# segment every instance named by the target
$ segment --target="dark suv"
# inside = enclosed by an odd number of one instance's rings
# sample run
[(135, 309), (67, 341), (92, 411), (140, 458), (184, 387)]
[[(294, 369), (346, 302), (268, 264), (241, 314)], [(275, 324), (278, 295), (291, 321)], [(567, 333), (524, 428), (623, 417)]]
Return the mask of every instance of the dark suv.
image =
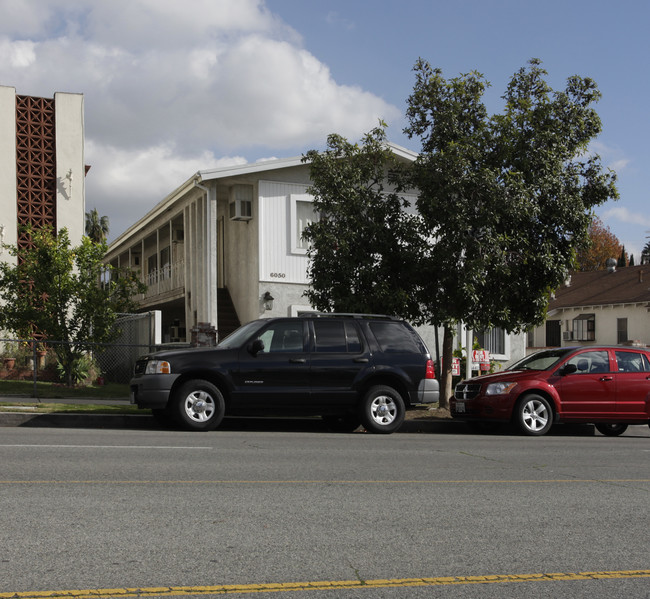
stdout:
[(211, 430), (217, 427), (225, 415), (321, 415), (334, 430), (351, 431), (362, 425), (372, 433), (393, 433), (404, 421), (405, 410), (414, 405), (439, 401), (439, 389), (430, 355), (423, 341), (410, 325), (396, 318), (381, 316), (314, 313), (305, 316), (256, 320), (244, 325), (214, 347), (164, 351), (141, 357), (136, 364), (134, 377), (131, 381), (131, 402), (142, 408), (150, 408), (157, 417), (174, 420), (190, 430)]

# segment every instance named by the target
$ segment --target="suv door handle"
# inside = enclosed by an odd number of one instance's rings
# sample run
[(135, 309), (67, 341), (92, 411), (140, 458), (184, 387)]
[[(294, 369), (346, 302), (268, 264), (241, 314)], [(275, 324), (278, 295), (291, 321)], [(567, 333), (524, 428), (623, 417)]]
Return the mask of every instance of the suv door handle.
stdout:
[(368, 363), (369, 361), (369, 359), (367, 358), (355, 358), (353, 361), (356, 363)]
[(304, 358), (293, 358), (288, 361), (291, 363), (298, 363), (302, 364), (306, 363), (306, 359)]
[(613, 377), (611, 376), (604, 376), (599, 378), (600, 381), (609, 381), (613, 380)]

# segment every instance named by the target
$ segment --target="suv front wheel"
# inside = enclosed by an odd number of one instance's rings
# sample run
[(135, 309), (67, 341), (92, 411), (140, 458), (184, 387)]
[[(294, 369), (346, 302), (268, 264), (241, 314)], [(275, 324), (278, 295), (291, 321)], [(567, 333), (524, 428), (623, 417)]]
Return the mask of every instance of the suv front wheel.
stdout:
[(369, 389), (361, 403), (360, 414), (361, 421), (366, 430), (373, 433), (381, 433), (386, 434), (391, 433), (399, 429), (404, 420), (405, 414), (405, 407), (404, 402), (401, 396), (396, 390), (391, 387), (382, 385), (373, 387)]
[(222, 394), (217, 387), (207, 381), (198, 379), (188, 381), (181, 385), (175, 394), (174, 405), (176, 416), (181, 425), (190, 430), (201, 431), (214, 430), (221, 422), (225, 413), (225, 402)]

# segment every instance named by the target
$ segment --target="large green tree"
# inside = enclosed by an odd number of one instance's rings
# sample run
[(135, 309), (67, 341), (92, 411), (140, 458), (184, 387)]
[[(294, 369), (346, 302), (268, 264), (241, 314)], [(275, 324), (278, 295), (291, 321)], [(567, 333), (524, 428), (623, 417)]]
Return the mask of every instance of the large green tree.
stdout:
[(514, 74), (503, 97), (506, 106), (501, 114), (490, 115), (482, 100), (489, 83), (477, 72), (448, 79), (422, 59), (415, 64), (416, 84), (408, 101), (406, 134), (420, 139), (421, 151), (415, 163), (398, 168), (397, 189), (418, 189), (417, 215), (412, 214), (396, 194), (386, 193), (382, 182), (393, 167), (380, 129), (369, 133), (360, 148), (333, 134), (324, 153), (311, 151), (305, 156), (312, 164), (313, 193), (323, 218), (306, 233), (312, 243), (309, 300), (320, 309), (335, 309), (392, 312), (416, 322), (444, 326), (442, 407), (450, 397), (453, 332), (460, 321), (477, 331), (499, 326), (513, 333), (543, 321), (550, 293), (560, 285), (573, 267), (576, 249), (584, 245), (593, 207), (617, 196), (614, 173), (604, 171), (598, 156), (588, 153), (589, 144), (602, 128), (593, 104), (601, 97), (593, 80), (571, 76), (564, 91), (553, 91), (545, 80), (546, 73), (536, 59)]
[(505, 109), (501, 114), (490, 115), (482, 99), (489, 82), (475, 72), (448, 79), (422, 59), (415, 64), (416, 84), (408, 101), (406, 134), (420, 139), (422, 151), (408, 175), (410, 184), (419, 190), (418, 208), (434, 240), (424, 258), (430, 275), (424, 290), (427, 313), (432, 323), (444, 325), (443, 360), (447, 367), (443, 375), (445, 401), (450, 393), (450, 337), (459, 320), (478, 331), (500, 326), (509, 332), (523, 330), (544, 320), (550, 293), (564, 282), (574, 263), (575, 250), (586, 243), (592, 208), (616, 197), (615, 174), (604, 170), (597, 155), (588, 153), (589, 143), (601, 132), (601, 122), (593, 106), (601, 96), (593, 79), (570, 76), (563, 91), (554, 91), (545, 80), (546, 73), (537, 59), (514, 74), (504, 95)]
[(419, 279), (417, 268), (421, 246), (419, 218), (393, 187), (387, 187), (387, 174), (397, 166), (393, 153), (387, 148), (383, 124), (366, 134), (361, 145), (351, 143), (339, 135), (329, 135), (325, 152), (309, 151), (302, 160), (310, 162), (312, 184), (309, 191), (314, 196), (314, 207), (321, 217), (306, 228), (304, 236), (310, 243), (309, 276), (312, 282), (306, 294), (312, 305), (324, 311), (394, 314), (413, 320), (420, 318), (420, 304), (413, 282)]
[(2, 308), (0, 315), (0, 328), (12, 332), (21, 338), (30, 339), (34, 338), (48, 340), (66, 375), (66, 383), (72, 384), (72, 373), (76, 362), (97, 343), (110, 342), (118, 334), (114, 326), (118, 313), (132, 311), (136, 308), (132, 296), (145, 291), (145, 287), (128, 272), (115, 273), (113, 268), (102, 263), (107, 248), (105, 242), (95, 243), (85, 236), (79, 246), (72, 248), (67, 229), (62, 229), (55, 235), (51, 229), (28, 230), (32, 242), (30, 247), (4, 246), (15, 261), (0, 263), (0, 301)]

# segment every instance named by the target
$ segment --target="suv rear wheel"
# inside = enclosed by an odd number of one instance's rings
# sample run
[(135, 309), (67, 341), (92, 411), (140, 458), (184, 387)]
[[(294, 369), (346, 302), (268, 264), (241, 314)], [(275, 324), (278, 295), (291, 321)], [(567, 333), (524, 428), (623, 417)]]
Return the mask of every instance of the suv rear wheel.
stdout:
[(175, 394), (174, 409), (178, 420), (186, 429), (198, 431), (206, 431), (215, 429), (221, 422), (225, 413), (225, 402), (222, 394), (217, 387), (207, 381), (198, 379), (188, 381), (181, 385)]
[(399, 429), (404, 420), (405, 414), (405, 407), (404, 402), (401, 396), (394, 388), (382, 385), (373, 387), (369, 389), (361, 403), (360, 412), (361, 421), (363, 425), (369, 432), (386, 434), (391, 433)]

